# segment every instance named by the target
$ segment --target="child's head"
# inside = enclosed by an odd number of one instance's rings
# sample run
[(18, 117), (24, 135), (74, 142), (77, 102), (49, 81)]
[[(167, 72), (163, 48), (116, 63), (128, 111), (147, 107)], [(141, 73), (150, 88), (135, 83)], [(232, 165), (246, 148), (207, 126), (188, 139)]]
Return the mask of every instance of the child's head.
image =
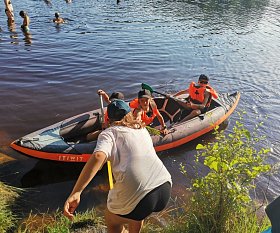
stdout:
[(20, 11), (19, 14), (21, 17), (25, 17), (26, 13), (25, 11)]
[(56, 12), (55, 15), (56, 18), (60, 18), (58, 17), (60, 16), (58, 12)]

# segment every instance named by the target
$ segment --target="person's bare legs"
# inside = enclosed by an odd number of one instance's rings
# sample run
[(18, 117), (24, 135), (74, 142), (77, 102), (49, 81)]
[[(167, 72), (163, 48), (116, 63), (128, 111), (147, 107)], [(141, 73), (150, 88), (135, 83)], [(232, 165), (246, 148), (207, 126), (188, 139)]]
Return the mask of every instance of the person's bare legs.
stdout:
[(130, 220), (129, 227), (129, 233), (139, 233), (143, 225), (144, 221), (145, 220), (140, 221)]
[(199, 109), (195, 109), (197, 110), (194, 110), (181, 121), (186, 121), (191, 119), (201, 114), (201, 111)]
[(93, 141), (97, 140), (98, 137), (101, 132), (101, 130), (98, 130), (87, 134), (86, 139), (88, 141)]
[(112, 213), (107, 209), (105, 211), (105, 220), (107, 227), (108, 233), (120, 233), (125, 232), (125, 231), (124, 225), (128, 223), (129, 233), (139, 233), (143, 224), (144, 221), (138, 221), (125, 218), (119, 216)]

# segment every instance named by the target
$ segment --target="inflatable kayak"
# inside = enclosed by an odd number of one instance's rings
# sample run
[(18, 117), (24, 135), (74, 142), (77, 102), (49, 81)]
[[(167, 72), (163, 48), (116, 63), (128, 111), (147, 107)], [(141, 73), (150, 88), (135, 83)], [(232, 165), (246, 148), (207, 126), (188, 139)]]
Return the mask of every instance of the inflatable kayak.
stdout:
[[(52, 125), (29, 134), (12, 142), (10, 146), (17, 151), (30, 156), (43, 159), (67, 162), (86, 162), (96, 146), (96, 141), (92, 141), (88, 142), (83, 140), (88, 133), (101, 129), (101, 110), (97, 109), (67, 119)], [(219, 99), (213, 99), (209, 107), (207, 112), (187, 121), (183, 119), (190, 113), (181, 107), (174, 99), (161, 97), (155, 97), (154, 99), (168, 127), (169, 132), (166, 136), (158, 134), (151, 135), (156, 151), (162, 151), (177, 147), (203, 135), (212, 130), (219, 125), (229, 117), (236, 107), (240, 98), (240, 93), (236, 92), (231, 94), (225, 93), (219, 94)], [(160, 124), (156, 118), (150, 127), (158, 128)], [(183, 98), (187, 96), (177, 96)]]

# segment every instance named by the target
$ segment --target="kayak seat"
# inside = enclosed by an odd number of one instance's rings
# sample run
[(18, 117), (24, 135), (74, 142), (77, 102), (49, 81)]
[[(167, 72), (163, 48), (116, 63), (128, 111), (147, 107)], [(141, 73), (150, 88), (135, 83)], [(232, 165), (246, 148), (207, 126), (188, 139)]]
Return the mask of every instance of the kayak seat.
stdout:
[(70, 142), (75, 142), (79, 140), (84, 140), (87, 134), (101, 129), (101, 126), (99, 113), (93, 113), (91, 114), (87, 113), (82, 115), (81, 115), (61, 125), (60, 134), (60, 136), (64, 138), (65, 141)]
[[(171, 124), (176, 122), (180, 119), (181, 111), (182, 110), (180, 105), (175, 101), (172, 99), (168, 99), (163, 97), (159, 97), (154, 99), (156, 103), (158, 108), (164, 119), (165, 123), (167, 123)], [(160, 124), (157, 118), (156, 117), (153, 123), (153, 126), (157, 126)]]

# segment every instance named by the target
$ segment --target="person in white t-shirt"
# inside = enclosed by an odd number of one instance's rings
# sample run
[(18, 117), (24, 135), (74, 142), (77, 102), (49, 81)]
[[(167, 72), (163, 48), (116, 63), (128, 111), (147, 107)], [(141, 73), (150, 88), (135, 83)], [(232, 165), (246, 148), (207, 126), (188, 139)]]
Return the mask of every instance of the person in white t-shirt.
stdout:
[(168, 203), (171, 193), (171, 189), (172, 183), (171, 176), (166, 168), (155, 152), (151, 138), (148, 132), (141, 121), (135, 119), (132, 114), (128, 105), (122, 100), (114, 100), (108, 106), (107, 110), (110, 123), (110, 127), (105, 130), (99, 135), (96, 148), (89, 160), (82, 171), (74, 188), (64, 205), (64, 215), (70, 219), (73, 219), (73, 214), (80, 202), (80, 196), (82, 192), (88, 184), (107, 160), (111, 162), (114, 181), (114, 187), (109, 192), (107, 200), (107, 208), (105, 212), (105, 220), (109, 233), (114, 233), (123, 232), (125, 224), (128, 224), (128, 229), (130, 233), (136, 233), (140, 232), (144, 219), (152, 213), (162, 211)]

